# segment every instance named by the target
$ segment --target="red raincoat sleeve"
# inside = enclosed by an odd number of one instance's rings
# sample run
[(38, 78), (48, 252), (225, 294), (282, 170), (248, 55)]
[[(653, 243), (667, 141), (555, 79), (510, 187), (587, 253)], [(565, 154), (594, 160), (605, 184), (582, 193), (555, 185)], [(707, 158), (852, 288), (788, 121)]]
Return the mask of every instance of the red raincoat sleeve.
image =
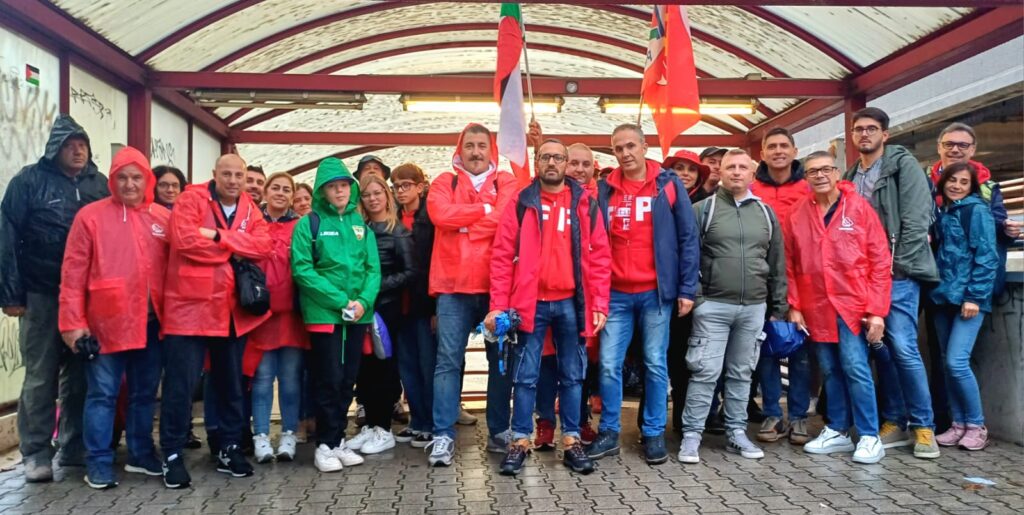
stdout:
[[(605, 227), (599, 214), (591, 229), (590, 236), (590, 253), (591, 265), (587, 279), (591, 284), (591, 289), (594, 293), (593, 298), (593, 307), (594, 311), (607, 315), (609, 311), (611, 265), (611, 254), (609, 241)], [(586, 201), (588, 212), (590, 202), (597, 202), (589, 197)], [(587, 213), (580, 216), (589, 216)]]
[(218, 264), (226, 262), (231, 257), (231, 252), (228, 248), (201, 235), (199, 229), (203, 224), (205, 212), (208, 208), (207, 202), (200, 196), (183, 194), (176, 203), (170, 219), (170, 240), (172, 248), (176, 249), (181, 255), (198, 262), (208, 264)]
[(218, 229), (220, 237), (220, 245), (231, 253), (254, 260), (265, 259), (273, 256), (273, 241), (269, 233), (268, 223), (263, 219), (258, 210), (254, 210), (250, 217), (251, 224), (246, 232)]
[(870, 265), (869, 279), (870, 283), (866, 307), (867, 314), (883, 317), (887, 316), (890, 310), (892, 279), (890, 271), (890, 252), (885, 231), (875, 211), (866, 204), (863, 209), (868, 224), (867, 237), (867, 254), (871, 260)]
[(496, 172), (495, 178), (497, 190), (497, 198), (492, 211), (471, 225), (469, 231), (470, 240), (484, 239), (488, 240), (494, 237), (505, 208), (519, 191), (518, 182), (512, 174), (505, 172)]
[(453, 230), (469, 227), (485, 216), (485, 209), (482, 204), (455, 204), (455, 193), (452, 188), (450, 174), (445, 173), (440, 176), (432, 182), (427, 199), (427, 205), (429, 217), (435, 226), (442, 229)]
[(798, 202), (798, 207), (793, 211), (787, 219), (783, 232), (784, 248), (786, 259), (786, 272), (788, 284), (787, 293), (787, 299), (791, 310), (802, 311), (799, 292), (799, 286), (796, 275), (796, 263), (799, 253), (795, 236), (798, 229), (794, 220), (799, 219), (802, 211)]
[(59, 299), (59, 316), (58, 325), (61, 332), (88, 328), (86, 313), (86, 298), (93, 252), (93, 234), (83, 216), (77, 216), (74, 220), (66, 244), (64, 258), (61, 271), (61, 285)]
[(515, 272), (514, 258), (515, 254), (515, 242), (517, 234), (520, 230), (515, 209), (506, 209), (503, 214), (500, 225), (495, 233), (490, 268), (490, 311), (498, 310), (504, 311), (509, 309), (511, 295)]

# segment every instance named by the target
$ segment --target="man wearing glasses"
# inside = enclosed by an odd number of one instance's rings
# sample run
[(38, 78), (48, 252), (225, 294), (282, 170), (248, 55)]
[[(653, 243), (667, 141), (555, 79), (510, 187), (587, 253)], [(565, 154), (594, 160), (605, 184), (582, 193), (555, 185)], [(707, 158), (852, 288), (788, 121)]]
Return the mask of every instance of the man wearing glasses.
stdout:
[(885, 340), (892, 360), (879, 359), (877, 363), (883, 397), (881, 413), (883, 421), (879, 436), (885, 449), (913, 443), (902, 427), (906, 421), (915, 432), (914, 455), (919, 458), (938, 459), (940, 452), (934, 437), (933, 413), (926, 372), (918, 348), (918, 314), (921, 282), (930, 283), (939, 281), (937, 269), (928, 241), (928, 233), (934, 207), (927, 179), (916, 158), (905, 147), (894, 145), (887, 146), (889, 118), (885, 111), (870, 106), (853, 115), (852, 137), (861, 157), (844, 175), (843, 179), (853, 182), (858, 193), (871, 203), (884, 226), (892, 256), (891, 271), (892, 276), (891, 309), (885, 320)]

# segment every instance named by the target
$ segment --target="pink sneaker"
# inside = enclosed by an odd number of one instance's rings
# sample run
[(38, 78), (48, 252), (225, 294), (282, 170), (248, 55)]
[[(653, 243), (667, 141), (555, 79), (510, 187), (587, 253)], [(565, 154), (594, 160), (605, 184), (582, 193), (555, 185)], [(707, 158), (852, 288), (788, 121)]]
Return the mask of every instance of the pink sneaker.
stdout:
[(957, 446), (964, 435), (967, 427), (963, 424), (953, 423), (951, 427), (945, 432), (936, 437), (936, 442), (941, 446), (948, 447)]
[(959, 442), (960, 447), (966, 450), (975, 451), (984, 449), (988, 443), (988, 434), (986, 426), (967, 425), (964, 435)]

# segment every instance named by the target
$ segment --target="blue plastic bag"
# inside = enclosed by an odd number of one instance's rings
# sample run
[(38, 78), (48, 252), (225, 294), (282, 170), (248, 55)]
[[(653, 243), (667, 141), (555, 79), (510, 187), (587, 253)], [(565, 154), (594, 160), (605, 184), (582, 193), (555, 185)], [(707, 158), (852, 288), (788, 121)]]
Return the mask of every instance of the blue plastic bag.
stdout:
[(371, 331), (373, 351), (374, 355), (379, 359), (387, 359), (392, 357), (392, 342), (387, 328), (379, 313), (375, 313)]
[(776, 359), (788, 357), (799, 349), (803, 344), (807, 335), (794, 323), (783, 321), (767, 321), (764, 326), (764, 330), (766, 337), (761, 349), (762, 354)]

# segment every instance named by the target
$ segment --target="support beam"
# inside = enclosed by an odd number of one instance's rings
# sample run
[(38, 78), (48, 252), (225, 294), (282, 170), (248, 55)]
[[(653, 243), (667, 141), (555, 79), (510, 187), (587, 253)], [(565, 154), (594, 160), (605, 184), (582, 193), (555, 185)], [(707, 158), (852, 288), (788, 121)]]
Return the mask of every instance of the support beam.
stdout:
[(843, 129), (845, 144), (845, 165), (844, 169), (848, 169), (859, 157), (859, 153), (856, 142), (849, 131), (853, 125), (853, 115), (858, 111), (866, 107), (866, 96), (863, 94), (855, 94), (846, 98), (843, 103), (844, 117), (844, 122)]
[(907, 47), (885, 58), (849, 79), (851, 92), (865, 94), (869, 100), (885, 94), (964, 60), (1024, 34), (1024, 11), (1019, 4), (1014, 7), (1003, 7), (989, 10), (981, 9), (919, 40)]
[(143, 153), (149, 159), (151, 150), (151, 128), (152, 92), (143, 86), (134, 86), (128, 92), (128, 139), (127, 144)]
[(203, 128), (217, 136), (223, 138), (228, 134), (228, 126), (221, 119), (210, 112), (203, 109), (192, 100), (180, 92), (175, 90), (163, 88), (152, 88), (153, 95), (180, 112), (187, 118), (193, 121)]
[(842, 102), (835, 99), (811, 99), (803, 102), (781, 113), (777, 116), (764, 121), (750, 129), (748, 136), (751, 142), (760, 147), (761, 140), (767, 131), (775, 127), (784, 127), (793, 133), (830, 118), (840, 112), (842, 108)]
[(59, 89), (58, 93), (59, 101), (59, 112), (63, 114), (70, 114), (70, 57), (69, 52), (65, 50), (61, 50), (58, 54), (59, 78)]
[[(391, 146), (454, 146), (458, 139), (459, 133), (373, 133), (309, 132), (259, 131), (243, 131), (231, 130), (230, 141), (236, 144), (277, 144), (292, 145), (297, 144)], [(680, 147), (730, 146), (744, 146), (747, 140), (746, 135), (681, 135), (673, 140), (673, 146)], [(546, 135), (570, 143), (580, 142), (590, 146), (605, 146), (609, 144), (611, 134), (585, 135), (561, 134), (563, 135)], [(657, 135), (647, 135), (647, 142), (652, 145), (658, 145)]]
[[(232, 89), (246, 91), (288, 91), (323, 92), (356, 91), (367, 93), (399, 93), (467, 95), (472, 94), (493, 95), (493, 75), (466, 76), (432, 75), (335, 75), (313, 74), (200, 72), (155, 72), (149, 74), (149, 83), (152, 87), (176, 89)], [(760, 80), (698, 78), (698, 86), (702, 96), (722, 96), (776, 98), (842, 98), (846, 96), (845, 84), (842, 80), (814, 79), (766, 79)], [(533, 77), (534, 95), (567, 95), (567, 83), (574, 82), (577, 87), (576, 96), (627, 96), (638, 97), (642, 79)]]
[(187, 119), (187, 128), (188, 132), (187, 137), (187, 168), (185, 173), (189, 183), (192, 182), (193, 171), (194, 149), (193, 123), (191, 119)]

